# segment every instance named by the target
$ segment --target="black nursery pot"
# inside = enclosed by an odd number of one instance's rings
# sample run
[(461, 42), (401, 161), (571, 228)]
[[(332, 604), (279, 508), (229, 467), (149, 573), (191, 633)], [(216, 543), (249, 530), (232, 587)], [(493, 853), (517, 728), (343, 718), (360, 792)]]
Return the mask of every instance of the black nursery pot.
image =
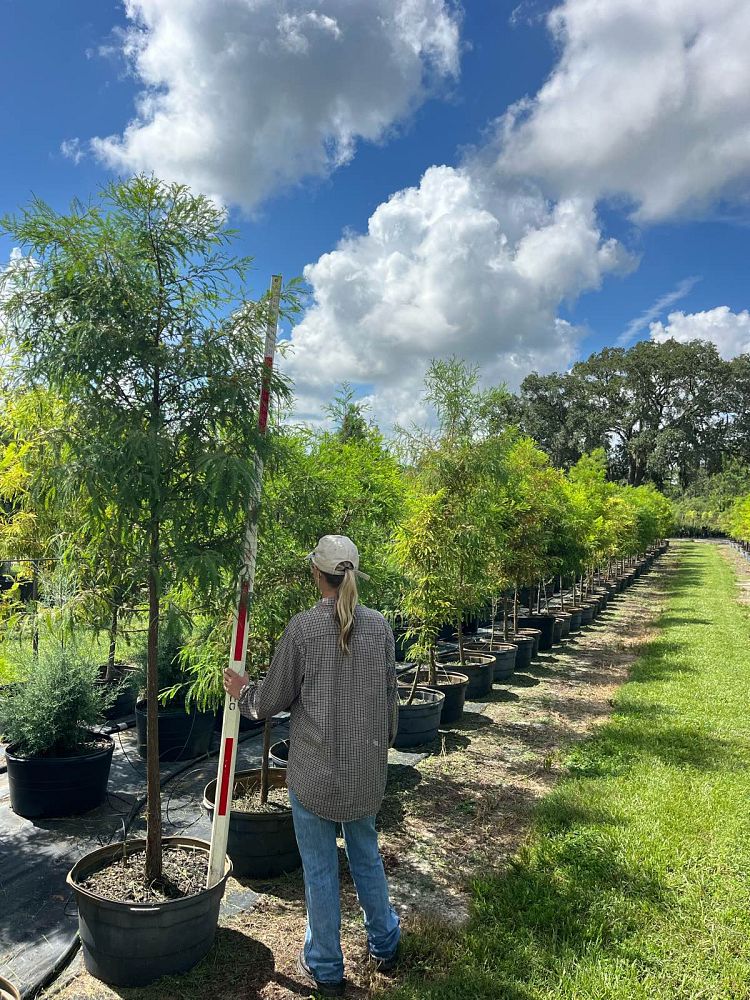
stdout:
[(479, 641), (473, 641), (466, 644), (465, 649), (494, 656), (495, 660), (493, 675), (493, 682), (499, 682), (509, 679), (513, 674), (516, 665), (517, 647), (511, 643), (507, 643), (503, 641), (490, 642), (483, 639)]
[(465, 662), (461, 664), (457, 652), (449, 652), (438, 657), (438, 661), (443, 667), (452, 668), (466, 675), (470, 679), (465, 696), (469, 700), (479, 698), (491, 692), (494, 679), (495, 658), (493, 653), (466, 652), (464, 658)]
[[(400, 704), (398, 711), (398, 727), (394, 747), (401, 749), (429, 743), (437, 738), (445, 696), (442, 692), (426, 688), (417, 687), (411, 705)], [(409, 691), (401, 686), (400, 692), (403, 696)]]
[(559, 644), (562, 640), (563, 624), (563, 620), (557, 616), (554, 618), (553, 631), (553, 645)]
[[(227, 859), (223, 877), (213, 886), (194, 895), (155, 903), (134, 903), (109, 900), (82, 887), (82, 882), (122, 854), (123, 845), (119, 843), (101, 848), (85, 856), (70, 871), (66, 880), (73, 890), (78, 908), (79, 930), (85, 966), (91, 975), (114, 986), (143, 987), (164, 976), (186, 972), (200, 961), (213, 945), (217, 925), (220, 904), (232, 867)], [(197, 849), (209, 853), (209, 844), (186, 837), (169, 837), (163, 840), (163, 846), (179, 846)], [(145, 849), (145, 840), (127, 842), (129, 851)]]
[(6, 749), (6, 758), (11, 807), (18, 815), (31, 819), (56, 817), (81, 814), (97, 807), (105, 800), (114, 746), (112, 738), (91, 732), (91, 739), (98, 744), (98, 749), (66, 757), (24, 757), (16, 754), (13, 744)]
[(571, 619), (572, 617), (570, 613), (565, 611), (556, 612), (556, 618), (561, 624), (561, 640), (566, 638), (570, 635)]
[(569, 633), (577, 632), (580, 630), (582, 622), (581, 617), (581, 609), (575, 609), (570, 612), (569, 611), (570, 621)]
[[(296, 870), (302, 866), (294, 830), (291, 807), (284, 809), (255, 813), (232, 809), (230, 813), (227, 853), (232, 862), (235, 875), (258, 879), (276, 877)], [(260, 787), (261, 773), (260, 768), (236, 772), (234, 793)], [(213, 822), (215, 808), (216, 778), (205, 786), (203, 804), (209, 817)], [(272, 768), (268, 771), (269, 787), (286, 788), (286, 769)]]
[(539, 645), (539, 651), (547, 651), (551, 649), (554, 641), (554, 629), (555, 619), (553, 615), (535, 614), (518, 618), (518, 625), (524, 628), (533, 628), (538, 629), (541, 633)]
[[(537, 658), (539, 653), (541, 634), (540, 630), (533, 628), (518, 628), (516, 635), (517, 636), (531, 637), (533, 643), (532, 650), (532, 660)], [(515, 637), (514, 635), (513, 641), (515, 641)]]
[[(470, 680), (466, 674), (438, 668), (436, 684), (430, 685), (428, 680), (429, 674), (427, 668), (420, 668), (418, 684), (420, 688), (429, 688), (444, 694), (444, 699), (439, 722), (440, 726), (452, 725), (459, 721), (463, 713), (467, 688)], [(413, 670), (402, 675), (401, 680), (404, 691), (409, 691), (414, 678)]]
[[(187, 713), (183, 707), (172, 708), (159, 706), (158, 720), (160, 761), (171, 762), (191, 759), (206, 754), (209, 749), (213, 732), (215, 717), (215, 712), (200, 712), (193, 706)], [(146, 699), (142, 699), (136, 703), (135, 713), (136, 719), (137, 747), (140, 756), (146, 757), (147, 730)]]
[(531, 664), (534, 651), (534, 638), (531, 636), (517, 634), (512, 637), (510, 641), (515, 645), (517, 650), (515, 662), (515, 670), (522, 670), (528, 668)]

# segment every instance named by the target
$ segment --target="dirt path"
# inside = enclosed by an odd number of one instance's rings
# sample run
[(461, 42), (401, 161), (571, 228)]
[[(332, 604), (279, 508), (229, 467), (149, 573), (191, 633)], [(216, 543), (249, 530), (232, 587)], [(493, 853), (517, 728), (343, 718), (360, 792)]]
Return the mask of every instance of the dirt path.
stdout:
[[(381, 846), (394, 900), (408, 930), (409, 922), (423, 918), (462, 922), (468, 914), (468, 883), (473, 873), (501, 868), (518, 848), (529, 828), (531, 809), (563, 773), (562, 761), (567, 747), (607, 719), (616, 689), (624, 680), (641, 644), (646, 640), (663, 603), (666, 582), (678, 556), (671, 551), (639, 582), (610, 606), (595, 624), (535, 662), (526, 672), (516, 674), (510, 684), (496, 685), (486, 704), (466, 713), (459, 728), (442, 733), (431, 755), (416, 766), (392, 765), (387, 796), (380, 816)], [(144, 990), (111, 990), (79, 971), (60, 988), (44, 994), (57, 1000), (111, 1000), (118, 997), (147, 1000), (184, 1000), (206, 994), (226, 1000), (280, 1000), (309, 995), (298, 982), (293, 968), (304, 931), (304, 898), (301, 874), (252, 888), (263, 892), (257, 907), (222, 921), (215, 951), (193, 974)], [(342, 937), (351, 997), (365, 998), (376, 981), (364, 961), (365, 942), (356, 897), (342, 850)]]

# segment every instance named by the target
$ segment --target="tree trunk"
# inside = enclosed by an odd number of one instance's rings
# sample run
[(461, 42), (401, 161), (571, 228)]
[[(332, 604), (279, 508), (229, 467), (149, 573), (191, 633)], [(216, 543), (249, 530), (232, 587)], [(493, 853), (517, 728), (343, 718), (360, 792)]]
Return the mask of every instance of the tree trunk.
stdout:
[(159, 521), (155, 517), (152, 521), (149, 549), (149, 577), (148, 581), (149, 605), (147, 670), (147, 835), (145, 866), (146, 870), (146, 882), (151, 883), (162, 879), (162, 827), (160, 787), (158, 712), (158, 652), (160, 605), (159, 568)]
[(39, 580), (38, 561), (32, 561), (31, 598), (33, 620), (32, 639), (32, 646), (33, 658), (37, 660), (39, 649), (39, 618), (38, 611), (39, 589)]
[[(148, 588), (149, 610), (147, 656), (147, 807), (147, 825), (145, 875), (148, 884), (162, 880), (162, 826), (160, 785), (158, 711), (158, 660), (161, 582), (160, 577), (160, 495), (161, 473), (159, 428), (161, 411), (161, 386), (158, 353), (154, 359), (149, 430), (152, 477), (150, 507), (148, 569)], [(159, 321), (153, 342), (157, 352), (160, 345), (161, 326)]]
[[(435, 657), (435, 649), (434, 645), (430, 645), (430, 657), (428, 677), (428, 684), (433, 685), (437, 683), (437, 671)], [(417, 678), (418, 676), (418, 668), (417, 670)]]
[(513, 606), (513, 631), (515, 636), (517, 630), (518, 592), (517, 585), (514, 589)]
[(564, 587), (564, 578), (563, 574), (560, 574), (560, 597), (561, 611), (565, 612)]
[(113, 682), (115, 675), (116, 651), (119, 615), (119, 605), (116, 595), (113, 600), (114, 606), (111, 619), (109, 633), (109, 648), (106, 674), (105, 678), (107, 682)]
[(493, 596), (491, 600), (491, 613), (492, 617), (490, 642), (491, 640), (491, 647), (494, 646), (495, 640), (495, 622), (498, 605), (498, 600), (496, 596)]
[(508, 623), (507, 602), (507, 598), (504, 594), (503, 599), (503, 633), (504, 641), (507, 642), (508, 640)]
[(465, 666), (465, 659), (463, 635), (462, 624), (461, 618), (459, 618), (457, 626), (457, 634), (459, 650), (459, 661), (461, 666)]

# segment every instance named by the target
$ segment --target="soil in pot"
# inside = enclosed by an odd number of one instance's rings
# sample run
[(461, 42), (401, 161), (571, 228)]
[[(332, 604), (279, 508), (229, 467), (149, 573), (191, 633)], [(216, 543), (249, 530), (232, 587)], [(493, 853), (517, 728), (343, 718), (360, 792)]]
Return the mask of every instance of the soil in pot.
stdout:
[(442, 692), (427, 688), (417, 687), (410, 704), (405, 703), (411, 693), (410, 689), (403, 686), (398, 689), (401, 700), (398, 711), (398, 726), (394, 747), (400, 749), (422, 745), (433, 741), (437, 738), (445, 696)]
[[(169, 864), (166, 870), (175, 895), (161, 894), (159, 898), (133, 899), (109, 899), (86, 886), (92, 878), (107, 879), (103, 871), (120, 869), (119, 892), (136, 882), (126, 872), (145, 861), (145, 840), (133, 841), (124, 845), (128, 853), (127, 869), (123, 880), (123, 844), (116, 844), (98, 849), (80, 860), (68, 874), (67, 882), (73, 889), (78, 907), (79, 929), (85, 966), (90, 974), (114, 986), (146, 986), (162, 976), (185, 972), (199, 962), (211, 948), (217, 927), (220, 903), (232, 868), (227, 860), (223, 877), (209, 889), (205, 889), (209, 844), (186, 837), (170, 837), (163, 840), (165, 858), (178, 848), (177, 871)], [(141, 871), (141, 894), (154, 891), (145, 888)]]
[(20, 1000), (20, 992), (14, 985), (4, 978), (0, 976), (0, 1000)]
[(483, 641), (481, 642), (470, 642), (465, 645), (465, 649), (484, 652), (495, 657), (495, 663), (493, 675), (493, 682), (501, 682), (511, 677), (515, 669), (517, 653), (517, 647), (513, 644), (499, 641), (493, 642)]
[[(439, 722), (441, 726), (452, 725), (459, 721), (462, 716), (469, 679), (467, 675), (459, 672), (447, 671), (438, 667), (437, 681), (433, 686), (428, 683), (429, 673), (428, 668), (420, 668), (418, 683), (420, 687), (427, 687), (440, 692), (445, 696)], [(414, 671), (403, 674), (401, 680), (407, 691), (407, 696), (414, 678)]]
[(459, 659), (457, 653), (448, 653), (439, 657), (439, 663), (442, 667), (465, 674), (469, 679), (466, 695), (466, 699), (470, 700), (482, 697), (491, 692), (494, 677), (495, 655), (490, 653), (466, 652), (462, 664)]
[[(187, 713), (181, 705), (174, 707), (159, 705), (159, 748), (161, 761), (178, 761), (191, 759), (206, 754), (209, 749), (214, 728), (215, 712), (200, 712), (194, 707)], [(136, 705), (135, 709), (138, 753), (146, 758), (147, 725), (146, 699), (141, 699)]]
[(195, 895), (205, 888), (208, 869), (208, 856), (204, 852), (190, 851), (174, 846), (165, 848), (162, 853), (163, 879), (161, 883), (147, 883), (145, 873), (145, 850), (127, 852), (112, 863), (92, 873), (79, 883), (81, 887), (106, 899), (125, 902), (154, 903)]
[(105, 800), (114, 746), (112, 738), (91, 732), (91, 743), (79, 747), (75, 753), (65, 756), (48, 756), (25, 757), (16, 753), (13, 744), (6, 749), (6, 758), (11, 807), (18, 815), (31, 819), (57, 817), (80, 814), (98, 807)]
[[(292, 815), (286, 787), (286, 769), (271, 768), (268, 773), (271, 808), (262, 807), (250, 812), (246, 806), (238, 810), (234, 805), (235, 801), (251, 802), (254, 794), (259, 791), (261, 774), (260, 768), (236, 772), (227, 848), (236, 875), (251, 878), (270, 878), (294, 871), (302, 866), (294, 831)], [(204, 790), (203, 805), (212, 821), (215, 807), (216, 782), (215, 778)]]

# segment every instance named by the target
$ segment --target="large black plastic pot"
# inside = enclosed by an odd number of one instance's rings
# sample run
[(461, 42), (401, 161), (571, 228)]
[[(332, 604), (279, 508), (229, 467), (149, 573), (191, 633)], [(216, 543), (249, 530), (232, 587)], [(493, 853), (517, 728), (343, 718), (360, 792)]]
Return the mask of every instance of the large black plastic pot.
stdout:
[(584, 626), (589, 625), (593, 622), (595, 614), (595, 607), (592, 605), (587, 603), (579, 606), (581, 617), (581, 625)]
[[(185, 972), (201, 960), (213, 945), (218, 919), (220, 904), (232, 866), (227, 858), (223, 877), (211, 888), (190, 896), (157, 903), (134, 903), (109, 900), (83, 888), (82, 884), (91, 874), (102, 869), (122, 855), (123, 845), (119, 843), (98, 849), (78, 861), (68, 874), (67, 881), (73, 890), (78, 907), (79, 931), (86, 969), (91, 975), (113, 986), (143, 987), (164, 976)], [(209, 844), (187, 837), (163, 838), (163, 845), (190, 848), (209, 854)], [(128, 853), (145, 849), (145, 840), (127, 842)]]
[(570, 618), (570, 633), (577, 632), (580, 630), (582, 622), (581, 619), (581, 610), (577, 608), (569, 612)]
[[(430, 743), (437, 737), (445, 695), (441, 692), (427, 688), (417, 687), (411, 705), (400, 704), (398, 711), (398, 727), (394, 746), (400, 749)], [(402, 685), (400, 692), (402, 696), (409, 692)]]
[(538, 629), (541, 633), (539, 645), (539, 651), (548, 651), (552, 647), (554, 640), (554, 628), (555, 620), (554, 615), (548, 614), (533, 614), (518, 618), (518, 625), (523, 628), (533, 628)]
[(438, 660), (441, 666), (463, 673), (468, 677), (469, 681), (466, 693), (467, 700), (479, 698), (491, 692), (494, 679), (495, 658), (493, 654), (466, 651), (464, 657), (464, 663), (461, 663), (457, 653), (453, 652), (439, 655)]
[[(227, 853), (232, 862), (235, 875), (258, 879), (276, 877), (296, 870), (302, 866), (294, 830), (291, 808), (266, 812), (248, 812), (232, 809), (230, 813)], [(234, 794), (260, 787), (261, 772), (259, 768), (236, 772)], [(205, 787), (203, 805), (213, 822), (215, 804), (216, 778)], [(286, 788), (286, 770), (271, 768), (269, 772), (269, 787)]]
[(561, 639), (565, 639), (569, 636), (572, 616), (569, 612), (563, 611), (558, 611), (556, 614), (556, 620), (560, 622), (561, 628)]
[(100, 805), (105, 799), (114, 746), (110, 737), (91, 732), (91, 739), (99, 744), (99, 750), (63, 757), (25, 757), (17, 755), (12, 744), (5, 751), (11, 807), (18, 815), (31, 819), (74, 815), (89, 811)]
[[(159, 706), (158, 724), (159, 736), (159, 756), (161, 761), (178, 761), (191, 759), (206, 754), (209, 749), (214, 728), (215, 712), (199, 712), (194, 706), (187, 713), (182, 706), (174, 708)], [(140, 755), (146, 758), (147, 729), (146, 698), (137, 702), (135, 710), (137, 742), (137, 748)]]
[(515, 663), (515, 670), (522, 670), (529, 667), (532, 660), (534, 649), (534, 638), (531, 636), (516, 634), (510, 640), (517, 648)]
[(533, 643), (532, 650), (532, 660), (537, 658), (539, 652), (541, 633), (538, 629), (533, 628), (518, 628), (516, 634), (522, 636), (530, 637)]
[(113, 704), (103, 712), (103, 717), (108, 720), (120, 719), (132, 715), (134, 711), (137, 698), (137, 684), (132, 670), (128, 669), (125, 664), (116, 664), (114, 680), (109, 682), (104, 681), (108, 665), (104, 664), (99, 667), (100, 679), (97, 683), (104, 687), (111, 685), (118, 685), (119, 689)]
[(21, 996), (19, 990), (14, 985), (0, 975), (0, 1000), (21, 1000)]
[[(429, 684), (429, 673), (426, 667), (420, 669), (418, 683), (419, 687), (438, 691), (444, 695), (444, 700), (440, 717), (440, 726), (454, 725), (462, 717), (469, 678), (463, 673), (438, 668), (436, 684)], [(414, 678), (413, 670), (404, 673), (400, 679), (405, 691), (409, 691)]]
[(557, 616), (555, 616), (553, 628), (553, 645), (559, 644), (561, 642), (562, 638), (563, 623), (562, 619)]
[(498, 641), (493, 643), (489, 641), (467, 642), (465, 649), (483, 653), (494, 656), (495, 660), (493, 675), (493, 682), (501, 682), (511, 677), (515, 668), (517, 648), (514, 644)]

